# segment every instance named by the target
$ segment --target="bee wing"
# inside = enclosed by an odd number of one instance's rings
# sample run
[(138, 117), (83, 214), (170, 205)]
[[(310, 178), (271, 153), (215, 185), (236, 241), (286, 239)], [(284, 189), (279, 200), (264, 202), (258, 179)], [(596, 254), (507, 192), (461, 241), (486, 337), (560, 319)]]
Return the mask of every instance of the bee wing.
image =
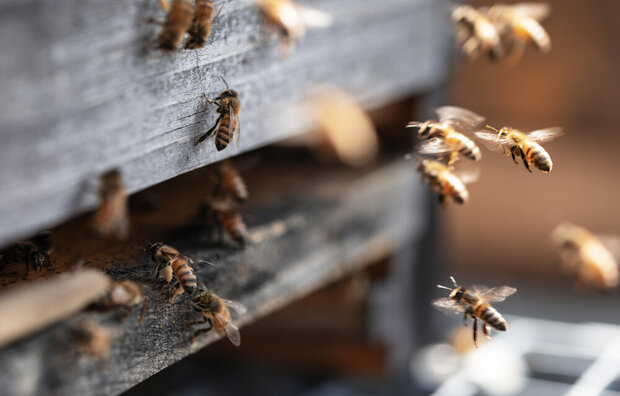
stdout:
[(296, 7), (303, 24), (307, 27), (312, 28), (323, 28), (327, 27), (331, 25), (333, 21), (333, 17), (329, 14), (318, 10), (313, 8), (297, 5)]
[(215, 315), (214, 318), (218, 323), (225, 331), (227, 337), (234, 346), (239, 346), (241, 341), (240, 336), (239, 329), (233, 325), (231, 321), (226, 318), (219, 315)]
[(405, 126), (408, 128), (419, 128), (424, 124), (423, 122), (415, 121), (411, 121)]
[(468, 169), (460, 170), (453, 173), (465, 184), (470, 184), (475, 182), (479, 179), (480, 175), (480, 170), (479, 168), (475, 168), (473, 169)]
[(546, 18), (551, 12), (551, 8), (549, 4), (545, 3), (529, 3), (525, 2), (512, 5), (512, 9), (517, 13), (521, 15), (529, 17), (535, 19), (539, 21)]
[(511, 144), (510, 139), (499, 138), (497, 133), (490, 132), (486, 131), (478, 131), (474, 133), (478, 139), (482, 141), (487, 148), (493, 151), (501, 151), (503, 147)]
[(612, 255), (618, 261), (620, 261), (620, 237), (613, 235), (605, 235), (597, 234), (596, 237), (599, 241)]
[(236, 114), (233, 112), (232, 105), (231, 106), (230, 104), (228, 109), (231, 119), (232, 123), (234, 123), (235, 127), (236, 128), (232, 131), (233, 135), (236, 135), (235, 140), (235, 147), (237, 148), (239, 147), (240, 133), (240, 123), (238, 118)]
[(533, 131), (528, 134), (527, 137), (530, 140), (538, 142), (542, 142), (549, 141), (561, 135), (562, 135), (562, 129), (559, 127), (550, 127), (552, 128), (547, 128)]
[(436, 111), (440, 122), (446, 123), (452, 126), (456, 126), (461, 128), (472, 129), (481, 125), (485, 119), (484, 117), (463, 108), (452, 106), (444, 106), (437, 109)]
[(433, 138), (428, 140), (424, 141), (417, 146), (416, 151), (420, 154), (424, 155), (433, 154), (442, 154), (454, 151), (453, 149), (442, 140), (438, 138)]
[(443, 298), (438, 298), (431, 301), (431, 304), (436, 308), (445, 313), (461, 312), (465, 308), (460, 304), (457, 303), (453, 300), (445, 297)]
[(489, 303), (494, 302), (499, 302), (505, 300), (505, 298), (515, 293), (517, 290), (516, 288), (505, 286), (490, 288), (484, 286), (478, 285), (474, 285), (472, 288), (477, 295), (482, 299)]
[(242, 304), (236, 301), (235, 301), (223, 299), (222, 300), (227, 307), (232, 310), (238, 315), (242, 315), (246, 313), (247, 312), (247, 308)]

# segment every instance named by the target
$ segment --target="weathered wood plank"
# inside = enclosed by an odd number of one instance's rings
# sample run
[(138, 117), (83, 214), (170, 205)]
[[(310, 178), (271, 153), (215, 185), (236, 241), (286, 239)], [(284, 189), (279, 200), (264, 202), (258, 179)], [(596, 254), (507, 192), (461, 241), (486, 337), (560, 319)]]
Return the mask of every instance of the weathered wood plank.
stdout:
[[(309, 31), (305, 39), (297, 44), (294, 54), (285, 60), (279, 54), (276, 41), (262, 35), (261, 17), (250, 1), (226, 1), (206, 49), (163, 56), (147, 48), (146, 43), (156, 35), (158, 27), (143, 23), (143, 17), (162, 16), (154, 1), (58, 0), (50, 3), (42, 0), (20, 1), (0, 1), (0, 152), (0, 246), (95, 206), (97, 199), (92, 181), (101, 172), (112, 167), (121, 167), (131, 193), (204, 165), (282, 139), (308, 127), (304, 122), (285, 110), (302, 98), (308, 89), (318, 84), (334, 84), (352, 94), (370, 109), (409, 94), (427, 90), (443, 78), (448, 67), (444, 61), (448, 32), (443, 2), (424, 0), (327, 0), (303, 2), (333, 14), (335, 22), (329, 29)], [(213, 108), (207, 109), (200, 93), (216, 94), (223, 88), (220, 73), (240, 93), (242, 105), (242, 137), (239, 149), (232, 146), (218, 154), (210, 141), (194, 149), (193, 142), (215, 119)]]
[[(289, 165), (285, 171), (281, 166), (272, 168), (274, 189), (263, 177), (266, 194), (259, 194), (258, 206), (247, 209), (255, 215), (248, 218), (253, 243), (242, 251), (213, 250), (200, 245), (194, 231), (182, 232), (166, 240), (189, 254), (200, 256), (215, 262), (214, 266), (195, 266), (204, 283), (224, 297), (241, 301), (250, 311), (238, 320), (239, 324), (248, 323), (319, 287), (376, 259), (411, 241), (424, 225), (423, 216), (410, 210), (412, 203), (420, 202), (427, 189), (417, 182), (411, 162), (398, 160), (366, 174), (344, 170), (325, 172), (320, 170), (309, 173)], [(45, 332), (0, 350), (0, 386), (7, 394), (22, 395), (45, 394), (90, 394), (99, 395), (119, 393), (215, 340), (216, 334), (209, 334), (190, 343), (192, 331), (183, 329), (184, 324), (197, 318), (184, 297), (171, 304), (167, 302), (167, 294), (150, 282), (143, 287), (151, 300), (143, 328), (139, 326), (139, 313), (134, 311), (120, 326), (115, 313), (82, 313), (59, 324)], [(89, 316), (105, 326), (114, 327), (118, 335), (113, 343), (108, 360), (103, 363), (88, 357), (76, 358), (74, 345), (68, 337), (68, 329), (75, 320)], [(87, 254), (85, 258), (89, 267), (105, 268), (114, 277), (148, 281), (151, 267), (145, 254), (138, 254), (133, 242), (128, 244), (131, 254), (123, 253), (123, 246), (111, 244), (108, 250)], [(156, 230), (161, 226), (151, 217), (135, 226), (148, 231)], [(67, 230), (64, 237), (74, 244), (73, 249), (82, 249), (81, 243)], [(282, 180), (298, 180), (305, 188), (301, 189), (288, 183), (277, 183)], [(67, 246), (58, 247), (68, 259), (73, 254)], [(185, 202), (185, 194), (171, 194), (173, 198)], [(166, 216), (159, 216), (160, 221), (167, 222)]]

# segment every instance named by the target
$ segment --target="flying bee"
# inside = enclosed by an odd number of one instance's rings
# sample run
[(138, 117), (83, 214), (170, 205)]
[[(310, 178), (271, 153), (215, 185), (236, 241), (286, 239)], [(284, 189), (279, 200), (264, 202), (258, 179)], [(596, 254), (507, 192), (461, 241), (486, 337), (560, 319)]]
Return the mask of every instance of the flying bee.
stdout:
[(55, 268), (51, 262), (50, 255), (54, 249), (53, 237), (51, 231), (44, 231), (37, 234), (30, 239), (21, 241), (6, 249), (2, 257), (2, 264), (9, 262), (13, 262), (24, 263), (26, 270), (26, 276), (28, 276), (30, 267), (35, 271), (41, 271), (44, 264), (51, 269)]
[(466, 203), (469, 198), (469, 193), (466, 187), (466, 183), (472, 182), (478, 177), (472, 173), (465, 173), (460, 177), (455, 174), (448, 166), (436, 160), (423, 159), (419, 162), (417, 170), (421, 173), (422, 180), (428, 182), (431, 189), (437, 193), (439, 202), (445, 207), (447, 203), (446, 197), (452, 197), (453, 201), (460, 204)]
[(218, 17), (223, 7), (220, 7), (214, 16), (214, 8), (212, 0), (196, 0), (195, 15), (191, 26), (188, 31), (189, 37), (185, 44), (185, 49), (198, 49), (203, 47), (211, 32), (212, 25)]
[(475, 286), (470, 290), (458, 285), (453, 277), (450, 278), (455, 288), (451, 288), (437, 284), (438, 288), (450, 290), (449, 298), (439, 298), (432, 301), (432, 305), (441, 310), (453, 311), (457, 314), (463, 312), (464, 316), (463, 318), (465, 326), (467, 326), (467, 318), (470, 317), (474, 320), (473, 329), (473, 337), (474, 343), (477, 347), (477, 335), (478, 319), (483, 323), (482, 330), (486, 337), (490, 339), (490, 331), (489, 326), (500, 331), (507, 331), (507, 322), (499, 312), (489, 304), (502, 301), (507, 297), (515, 293), (516, 289), (512, 287), (504, 286), (492, 288), (488, 288), (481, 286)]
[(148, 296), (143, 295), (140, 286), (136, 283), (130, 280), (126, 280), (121, 282), (111, 282), (108, 288), (102, 297), (92, 305), (96, 308), (106, 310), (118, 307), (123, 307), (124, 310), (121, 321), (142, 301), (143, 305), (140, 317), (140, 325), (143, 325), (147, 305), (149, 300)]
[(619, 285), (620, 279), (618, 264), (612, 252), (617, 251), (620, 244), (619, 238), (598, 236), (593, 234), (585, 228), (566, 222), (556, 226), (552, 233), (552, 239), (561, 250), (561, 257), (565, 269), (576, 277), (575, 287), (580, 290), (589, 285), (603, 291), (611, 290)]
[(105, 173), (101, 178), (101, 182), (100, 197), (101, 201), (100, 205), (93, 214), (91, 220), (91, 230), (98, 236), (105, 236), (114, 235), (118, 238), (123, 239), (127, 237), (129, 231), (128, 208), (128, 199), (124, 184), (122, 180), (121, 173), (117, 170), (112, 170)]
[(199, 329), (195, 332), (192, 338), (192, 341), (198, 336), (209, 331), (214, 328), (221, 337), (226, 336), (234, 346), (240, 346), (240, 335), (239, 330), (232, 322), (230, 310), (234, 311), (238, 315), (242, 315), (246, 312), (246, 308), (238, 302), (223, 299), (211, 291), (207, 290), (194, 298), (192, 304), (192, 308), (196, 311), (202, 314), (202, 320), (191, 322), (186, 325), (186, 327), (198, 324), (208, 323), (210, 327)]
[(238, 98), (238, 94), (235, 90), (229, 89), (228, 83), (221, 77), (225, 84), (227, 89), (221, 92), (219, 96), (214, 99), (209, 99), (204, 93), (203, 96), (208, 104), (217, 104), (217, 112), (220, 114), (215, 123), (209, 130), (198, 139), (195, 145), (202, 143), (206, 139), (216, 130), (215, 144), (217, 151), (221, 151), (227, 147), (235, 135), (237, 136), (236, 145), (238, 146), (240, 135), (239, 117), (241, 112), (240, 102)]
[[(166, 2), (160, 2), (160, 6), (164, 5), (162, 9), (170, 8), (165, 21), (163, 22), (163, 26), (156, 40), (156, 48), (164, 52), (174, 52), (182, 42), (186, 34), (192, 25), (194, 20), (195, 8), (192, 0), (174, 0), (171, 6), (165, 6)], [(156, 22), (148, 19), (149, 22)]]
[(216, 198), (222, 195), (226, 198), (229, 197), (239, 204), (244, 203), (248, 197), (248, 192), (247, 187), (243, 179), (237, 170), (229, 160), (223, 160), (217, 164), (218, 180), (213, 194)]
[(155, 269), (152, 271), (156, 273), (154, 280), (158, 279), (162, 272), (167, 285), (170, 285), (174, 277), (176, 278), (174, 282), (170, 287), (169, 299), (172, 300), (175, 296), (186, 292), (190, 295), (193, 293), (198, 283), (196, 273), (190, 264), (194, 262), (192, 258), (179, 254), (177, 250), (160, 242), (151, 244), (149, 248), (151, 259), (156, 265)]
[(496, 27), (484, 12), (467, 5), (463, 5), (455, 8), (452, 12), (452, 20), (457, 29), (457, 38), (461, 45), (463, 51), (471, 60), (476, 58), (481, 54), (486, 54), (493, 60), (500, 59), (503, 55), (502, 41), (499, 33)]
[(240, 214), (234, 209), (229, 201), (217, 200), (211, 200), (207, 199), (202, 204), (199, 211), (199, 217), (203, 225), (212, 233), (210, 238), (220, 242), (225, 242), (224, 234), (239, 245), (243, 245), (248, 241), (249, 237), (247, 228)]
[(529, 133), (524, 133), (516, 129), (508, 127), (503, 127), (499, 131), (494, 128), (489, 127), (497, 133), (481, 131), (475, 133), (478, 138), (491, 143), (502, 148), (505, 155), (510, 154), (514, 162), (518, 163), (515, 157), (520, 156), (527, 170), (531, 172), (531, 165), (546, 173), (550, 172), (552, 168), (552, 161), (550, 155), (538, 142), (549, 141), (562, 134), (561, 128), (556, 127), (537, 130)]
[(417, 151), (421, 154), (438, 154), (442, 156), (446, 155), (448, 165), (451, 167), (458, 157), (460, 155), (473, 161), (479, 161), (481, 158), (481, 151), (474, 141), (462, 133), (462, 131), (471, 130), (480, 126), (484, 122), (484, 117), (462, 108), (451, 106), (445, 106), (437, 109), (437, 111), (439, 121), (429, 120), (424, 122), (412, 121), (407, 124), (408, 128), (418, 128), (418, 138), (426, 140), (418, 146)]

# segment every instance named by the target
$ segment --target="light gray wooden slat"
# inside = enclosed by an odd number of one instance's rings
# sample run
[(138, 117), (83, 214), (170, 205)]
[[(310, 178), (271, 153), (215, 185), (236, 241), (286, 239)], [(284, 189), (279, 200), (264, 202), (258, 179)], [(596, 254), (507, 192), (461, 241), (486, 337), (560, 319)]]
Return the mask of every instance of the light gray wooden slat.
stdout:
[[(59, 0), (54, 2), (35, 0), (27, 2), (4, 1), (0, 5), (0, 54), (0, 126), (0, 245), (66, 219), (96, 205), (95, 179), (103, 170), (121, 167), (131, 193), (204, 165), (299, 133), (305, 125), (282, 119), (283, 108), (300, 100), (311, 86), (324, 82), (343, 88), (372, 108), (412, 93), (427, 90), (442, 79), (446, 71), (447, 19), (443, 2), (419, 0), (349, 0), (304, 2), (333, 14), (336, 23), (328, 29), (310, 31), (289, 59), (280, 57), (275, 40), (264, 42), (260, 16), (250, 2), (227, 1), (206, 49), (163, 56), (145, 47), (145, 43), (154, 37), (159, 28), (143, 23), (143, 17), (161, 15), (154, 1)], [(240, 92), (243, 111), (241, 119), (243, 136), (239, 149), (231, 147), (217, 154), (211, 140), (194, 149), (193, 140), (214, 121), (213, 106), (207, 110), (201, 92), (215, 95), (224, 87), (218, 75), (224, 75), (234, 89)]]

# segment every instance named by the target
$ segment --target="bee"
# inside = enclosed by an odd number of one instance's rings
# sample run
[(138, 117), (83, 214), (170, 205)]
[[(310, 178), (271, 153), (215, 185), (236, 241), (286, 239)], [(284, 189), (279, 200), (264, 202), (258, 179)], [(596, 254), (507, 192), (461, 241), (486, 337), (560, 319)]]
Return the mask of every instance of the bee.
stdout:
[(304, 36), (306, 27), (328, 27), (332, 22), (332, 17), (328, 14), (312, 8), (301, 6), (290, 0), (256, 0), (256, 3), (263, 13), (266, 19), (268, 27), (275, 27), (281, 35), (280, 47), (283, 52), (290, 52), (294, 40), (298, 39)]
[(208, 103), (217, 105), (217, 112), (220, 114), (215, 124), (204, 134), (198, 139), (195, 145), (202, 143), (206, 139), (217, 129), (215, 143), (217, 151), (221, 151), (227, 147), (235, 135), (237, 136), (236, 143), (237, 147), (239, 142), (240, 132), (239, 118), (241, 111), (240, 102), (238, 98), (238, 93), (234, 90), (230, 89), (227, 82), (220, 76), (226, 85), (226, 90), (222, 91), (218, 97), (213, 100), (208, 98), (204, 93), (203, 96)]
[(481, 151), (475, 142), (460, 131), (473, 129), (480, 126), (484, 122), (484, 117), (462, 108), (451, 106), (445, 106), (437, 109), (437, 111), (439, 121), (429, 120), (424, 122), (412, 121), (407, 124), (408, 128), (414, 127), (418, 129), (418, 138), (426, 140), (418, 146), (417, 151), (422, 154), (436, 154), (447, 155), (447, 162), (450, 166), (456, 161), (458, 154), (473, 161), (479, 161), (481, 158)]
[(100, 205), (93, 214), (91, 220), (91, 229), (96, 236), (105, 236), (114, 235), (122, 240), (127, 237), (129, 231), (128, 208), (128, 199), (124, 184), (122, 180), (121, 173), (117, 170), (112, 170), (105, 173), (101, 178), (101, 186), (100, 193), (101, 201)]
[(124, 311), (121, 321), (123, 321), (133, 308), (143, 301), (143, 305), (140, 318), (140, 325), (142, 326), (144, 321), (144, 317), (149, 299), (148, 296), (143, 295), (140, 286), (134, 282), (129, 280), (118, 282), (111, 282), (103, 296), (92, 305), (96, 308), (105, 310), (123, 306)]
[(522, 55), (525, 45), (529, 43), (533, 44), (541, 53), (548, 53), (551, 49), (551, 41), (549, 35), (542, 26), (539, 21), (547, 17), (550, 12), (550, 5), (543, 3), (521, 3), (512, 5), (499, 4), (491, 6), (488, 11), (488, 15), (498, 28), (501, 34), (510, 45), (510, 50), (515, 53), (517, 60)]
[(474, 320), (473, 329), (473, 337), (474, 343), (477, 347), (477, 335), (478, 319), (483, 323), (482, 330), (486, 337), (490, 339), (490, 331), (489, 326), (500, 331), (507, 331), (507, 322), (499, 312), (489, 304), (492, 302), (499, 302), (516, 292), (516, 288), (505, 286), (492, 288), (488, 288), (481, 286), (475, 286), (470, 290), (458, 285), (453, 277), (450, 278), (455, 288), (451, 288), (437, 284), (438, 288), (450, 290), (449, 298), (439, 298), (432, 301), (432, 305), (441, 310), (455, 311), (455, 313), (463, 312), (464, 316), (463, 318), (465, 326), (467, 326), (467, 318), (470, 317)]
[(510, 154), (514, 162), (518, 163), (515, 157), (520, 156), (527, 170), (531, 172), (531, 165), (546, 173), (552, 171), (552, 161), (550, 155), (538, 142), (543, 142), (548, 141), (562, 134), (561, 128), (556, 127), (537, 130), (529, 133), (524, 133), (516, 129), (508, 127), (503, 127), (499, 131), (494, 128), (489, 127), (497, 133), (492, 133), (485, 131), (480, 131), (475, 133), (478, 138), (492, 143), (496, 146), (502, 147), (505, 155)]
[(618, 238), (596, 236), (584, 228), (564, 221), (552, 231), (552, 239), (561, 250), (561, 257), (566, 270), (576, 276), (576, 288), (582, 289), (586, 286), (593, 286), (598, 289), (604, 291), (617, 287), (620, 282), (620, 276), (617, 262), (609, 248), (618, 247)]
[(438, 193), (438, 200), (443, 207), (447, 205), (446, 197), (452, 197), (453, 201), (460, 204), (466, 203), (469, 198), (469, 193), (465, 184), (472, 181), (477, 177), (473, 174), (465, 174), (461, 177), (457, 176), (448, 166), (436, 160), (423, 159), (419, 162), (417, 170), (421, 173), (422, 180), (428, 182), (431, 189)]
[[(194, 18), (195, 8), (192, 0), (174, 0), (171, 6), (165, 21), (163, 23), (163, 27), (156, 40), (156, 48), (164, 52), (174, 52), (182, 42), (186, 34), (192, 25)], [(161, 7), (165, 9), (167, 7)]]
[(244, 245), (249, 238), (248, 231), (246, 226), (241, 216), (231, 205), (229, 201), (219, 200), (205, 200), (201, 206), (199, 213), (199, 217), (205, 227), (215, 233), (215, 240), (222, 242), (224, 239), (224, 233), (231, 239), (239, 245)]
[(222, 195), (226, 198), (231, 197), (236, 203), (240, 204), (244, 203), (248, 197), (248, 192), (247, 187), (243, 179), (237, 170), (229, 160), (223, 160), (217, 164), (218, 178), (214, 193), (215, 198)]
[(503, 55), (503, 49), (500, 34), (497, 28), (484, 12), (467, 5), (463, 5), (455, 8), (452, 12), (452, 19), (457, 29), (457, 37), (461, 45), (463, 52), (471, 59), (477, 58), (481, 53), (486, 54), (493, 60), (500, 59)]
[(151, 244), (149, 248), (151, 259), (156, 265), (153, 272), (157, 272), (153, 280), (157, 280), (162, 272), (167, 285), (170, 284), (175, 277), (175, 281), (171, 286), (169, 296), (170, 302), (175, 296), (186, 292), (191, 295), (194, 291), (198, 283), (196, 273), (190, 264), (193, 263), (193, 259), (187, 256), (182, 255), (175, 249), (170, 246), (166, 245), (161, 242)]
[(196, 311), (202, 314), (202, 320), (191, 322), (186, 325), (186, 328), (193, 325), (205, 323), (209, 323), (209, 327), (200, 329), (195, 332), (192, 338), (193, 341), (197, 336), (210, 331), (213, 327), (220, 336), (226, 336), (234, 346), (240, 346), (240, 336), (239, 329), (232, 324), (230, 309), (239, 315), (243, 315), (247, 309), (239, 302), (223, 299), (211, 291), (207, 290), (194, 298), (192, 302), (192, 308)]
[(43, 231), (28, 240), (22, 241), (6, 249), (2, 257), (2, 264), (13, 262), (24, 263), (26, 271), (28, 277), (30, 268), (36, 271), (41, 271), (44, 265), (50, 268), (54, 269), (50, 256), (54, 249), (53, 237), (51, 231)]
[(188, 31), (189, 37), (185, 44), (185, 49), (198, 49), (203, 47), (211, 32), (212, 25), (218, 17), (223, 7), (220, 7), (217, 13), (213, 16), (214, 10), (213, 2), (209, 0), (196, 0), (195, 15), (191, 26)]
[(80, 353), (85, 353), (94, 357), (100, 360), (104, 360), (108, 357), (110, 348), (112, 341), (112, 332), (107, 328), (102, 326), (91, 319), (80, 319), (70, 327), (69, 333), (72, 341), (75, 343)]

